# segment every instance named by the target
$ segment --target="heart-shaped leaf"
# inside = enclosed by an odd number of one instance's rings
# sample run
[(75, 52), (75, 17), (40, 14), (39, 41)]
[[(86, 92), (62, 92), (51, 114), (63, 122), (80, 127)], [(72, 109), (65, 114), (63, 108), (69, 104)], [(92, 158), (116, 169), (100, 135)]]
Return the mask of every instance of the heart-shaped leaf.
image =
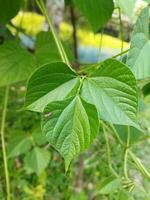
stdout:
[(29, 170), (36, 173), (38, 175), (40, 175), (48, 165), (50, 160), (50, 156), (51, 156), (49, 151), (43, 148), (35, 147), (32, 151), (27, 154), (24, 160), (25, 164), (25, 167)]
[(110, 18), (111, 18), (114, 8), (113, 0), (79, 0), (74, 0), (73, 2), (88, 20), (91, 25), (94, 32), (96, 32), (107, 23)]
[(115, 124), (130, 125), (136, 127), (138, 127), (136, 120), (137, 104), (137, 94), (136, 81), (134, 76), (128, 67), (124, 64), (116, 60), (112, 59), (109, 59), (103, 62), (98, 69), (89, 77), (85, 78), (81, 91), (81, 95), (83, 99), (90, 103), (95, 105), (99, 113), (100, 118), (107, 121)]
[(38, 69), (31, 77), (28, 84), (27, 90), (25, 107), (30, 110), (36, 111), (38, 112), (42, 112), (47, 104), (53, 101), (62, 100), (69, 95), (75, 90), (75, 92), (78, 87), (80, 82), (80, 78), (78, 77), (77, 76), (75, 72), (70, 69), (67, 65), (61, 62), (57, 63), (54, 63), (48, 64)]
[(28, 78), (35, 68), (36, 67), (35, 60), (32, 54), (31, 54), (21, 47), (20, 46), (19, 44), (13, 41), (14, 42), (7, 42), (0, 46), (0, 86), (3, 86), (11, 84), (16, 82), (25, 80)]
[(50, 143), (61, 155), (64, 158), (65, 162), (65, 167), (67, 171), (69, 166), (73, 158), (87, 148), (92, 142), (94, 138), (95, 138), (98, 131), (99, 125), (98, 115), (95, 106), (89, 104), (84, 101), (78, 96), (76, 96), (63, 101), (53, 102), (48, 105), (45, 109), (44, 114), (43, 131), (45, 134), (47, 139)]

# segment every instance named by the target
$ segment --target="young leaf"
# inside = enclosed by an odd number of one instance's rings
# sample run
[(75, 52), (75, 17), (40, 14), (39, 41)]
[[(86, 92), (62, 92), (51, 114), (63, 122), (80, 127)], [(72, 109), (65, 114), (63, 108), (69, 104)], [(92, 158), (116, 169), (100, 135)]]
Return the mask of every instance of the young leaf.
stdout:
[(8, 157), (11, 158), (16, 157), (27, 152), (28, 152), (32, 145), (32, 142), (29, 136), (25, 134), (23, 134), (19, 132), (18, 134), (14, 134), (14, 137), (11, 137), (11, 139), (8, 146)]
[(77, 76), (75, 72), (70, 69), (67, 65), (61, 62), (58, 63), (54, 63), (48, 64), (38, 69), (31, 77), (28, 84), (26, 98), (25, 107), (29, 110), (37, 111), (38, 112), (42, 112), (46, 105), (51, 102), (54, 101), (59, 100), (57, 101), (62, 100), (70, 94), (72, 93), (75, 88), (76, 90), (79, 85), (80, 80)]
[(71, 161), (73, 160), (73, 158), (83, 151), (87, 148), (88, 148), (96, 136), (98, 132), (99, 124), (98, 115), (96, 109), (93, 105), (87, 103), (80, 98), (81, 97), (76, 96), (63, 101), (59, 101), (50, 103), (45, 109), (44, 112), (43, 131), (45, 134), (47, 139), (50, 143), (61, 155), (64, 158), (66, 171), (67, 171)]
[(25, 166), (28, 170), (28, 168), (32, 171), (36, 173), (38, 175), (40, 175), (48, 165), (50, 161), (50, 152), (43, 148), (44, 149), (38, 148), (40, 147), (35, 147), (32, 151), (27, 154), (25, 158)]
[(146, 8), (141, 12), (141, 14), (138, 19), (133, 32), (131, 40), (131, 47), (127, 60), (127, 66), (128, 64), (131, 68), (137, 79), (142, 79), (146, 78), (150, 76), (150, 61), (149, 56), (150, 48), (149, 31), (149, 10), (150, 9)]
[(111, 17), (113, 12), (114, 7), (113, 0), (79, 0), (73, 0), (74, 3), (83, 14), (88, 20), (91, 25), (94, 32), (96, 32), (102, 27), (106, 24)]
[(4, 86), (7, 85), (20, 81), (26, 80), (33, 71), (34, 70), (36, 65), (35, 62), (33, 55), (28, 52), (24, 49), (17, 43), (13, 41), (14, 42), (8, 42), (0, 46), (0, 86)]
[(136, 0), (116, 0), (117, 6), (119, 6), (125, 15), (126, 14), (131, 20), (133, 17), (134, 11), (136, 3)]
[(6, 23), (12, 18), (16, 15), (20, 8), (22, 1), (23, 0), (0, 0), (0, 24), (4, 24)]
[(61, 58), (57, 49), (57, 47), (54, 40), (52, 35), (51, 32), (41, 32), (37, 35), (36, 46), (36, 50), (35, 54), (37, 61), (38, 65), (40, 66), (44, 64), (46, 64), (52, 62), (56, 62), (61, 61)]
[(111, 177), (106, 178), (98, 187), (97, 190), (98, 188), (98, 193), (101, 194), (106, 194), (104, 195), (108, 194), (111, 194), (115, 192), (116, 192), (116, 190), (120, 187), (121, 183), (121, 181), (117, 178), (115, 178), (111, 176)]
[(116, 60), (112, 59), (108, 59), (102, 63), (100, 67), (89, 77), (85, 78), (84, 81), (83, 86), (81, 90), (81, 95), (83, 99), (90, 103), (95, 105), (99, 113), (99, 117), (106, 121), (116, 124), (129, 125), (140, 128), (137, 124), (136, 118), (137, 106), (137, 90), (136, 81), (134, 76), (128, 67), (124, 64)]

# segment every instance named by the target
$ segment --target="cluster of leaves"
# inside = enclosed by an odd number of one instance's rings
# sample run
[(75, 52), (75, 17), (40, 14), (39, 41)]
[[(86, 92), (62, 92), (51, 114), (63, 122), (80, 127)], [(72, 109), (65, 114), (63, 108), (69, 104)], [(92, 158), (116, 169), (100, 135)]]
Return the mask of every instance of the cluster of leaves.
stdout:
[[(99, 132), (100, 128), (107, 124), (115, 124), (120, 137), (123, 142), (127, 144), (128, 140), (126, 129), (127, 125), (136, 136), (132, 135), (130, 143), (135, 142), (135, 137), (139, 138), (141, 128), (137, 121), (138, 101), (139, 98), (137, 81), (150, 77), (150, 67), (149, 51), (150, 47), (149, 38), (149, 9), (147, 6), (141, 13), (135, 25), (132, 35), (130, 51), (125, 62), (119, 61), (113, 58), (108, 59), (103, 62), (90, 66), (90, 71), (85, 69), (83, 73), (73, 70), (70, 65), (63, 60), (65, 53), (61, 44), (54, 32), (42, 32), (37, 36), (34, 55), (28, 51), (17, 41), (9, 41), (0, 46), (0, 86), (10, 85), (20, 81), (28, 80), (26, 97), (24, 109), (42, 113), (43, 117), (42, 122), (42, 133), (37, 131), (30, 134), (19, 133), (14, 135), (9, 145), (8, 152), (8, 158), (23, 157), (24, 168), (29, 173), (35, 173), (40, 176), (49, 164), (51, 155), (47, 149), (47, 141), (58, 151), (65, 161), (65, 165), (66, 171), (68, 171), (71, 161), (78, 155), (93, 144)], [(66, 0), (66, 4), (73, 5), (83, 14), (90, 24), (94, 32), (99, 31), (108, 21), (111, 17), (114, 9), (114, 4), (113, 0), (90, 0), (85, 3), (85, 0), (76, 0), (68, 1)], [(124, 189), (122, 189), (122, 180), (111, 175), (96, 189), (103, 195), (110, 195), (110, 199), (114, 199), (114, 192), (118, 189), (117, 199), (131, 199)], [(23, 1), (13, 1), (7, 0), (5, 3), (0, 0), (0, 24), (5, 25), (16, 15), (20, 8)], [(117, 0), (117, 5), (126, 13), (130, 12), (126, 6), (128, 1)], [(131, 154), (134, 161), (145, 176), (149, 176), (143, 168), (142, 164)], [(134, 184), (128, 180), (127, 187), (132, 188)], [(144, 90), (147, 95), (148, 91), (149, 85), (145, 85)], [(130, 5), (131, 10), (134, 8), (135, 0)], [(43, 5), (41, 0), (38, 0), (38, 5)], [(83, 200), (84, 194), (81, 194)], [(8, 13), (7, 17), (4, 13)]]

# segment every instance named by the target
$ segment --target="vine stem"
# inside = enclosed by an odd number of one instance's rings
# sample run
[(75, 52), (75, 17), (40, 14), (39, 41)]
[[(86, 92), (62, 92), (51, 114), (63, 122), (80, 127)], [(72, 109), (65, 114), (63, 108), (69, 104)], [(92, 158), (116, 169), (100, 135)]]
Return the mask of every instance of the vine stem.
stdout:
[(10, 200), (10, 186), (9, 173), (8, 169), (7, 156), (6, 150), (5, 135), (5, 129), (6, 115), (8, 102), (9, 90), (9, 86), (7, 86), (5, 91), (4, 104), (2, 115), (1, 130), (1, 135), (2, 151), (3, 156), (4, 168), (5, 178), (6, 184), (7, 200)]
[[(118, 178), (119, 177), (115, 170), (113, 169), (111, 159), (111, 153), (109, 141), (107, 132), (106, 131), (104, 125), (103, 127), (102, 125), (104, 136), (105, 136), (107, 151), (107, 155), (108, 163), (110, 170), (114, 176)], [(101, 124), (103, 125), (103, 123)]]
[(119, 15), (120, 29), (121, 45), (121, 54), (123, 52), (124, 44), (124, 39), (123, 30), (123, 26), (121, 14), (121, 10), (118, 6)]
[(70, 65), (70, 64), (64, 49), (61, 43), (58, 38), (53, 26), (50, 18), (48, 14), (47, 10), (43, 1), (44, 0), (36, 0), (38, 6), (45, 17), (47, 21), (53, 36), (55, 42), (59, 53), (63, 62), (67, 64), (69, 67)]
[(130, 127), (128, 126), (127, 140), (127, 142), (124, 155), (124, 175), (127, 180), (129, 180), (128, 171), (127, 165), (128, 161), (128, 152), (130, 144)]

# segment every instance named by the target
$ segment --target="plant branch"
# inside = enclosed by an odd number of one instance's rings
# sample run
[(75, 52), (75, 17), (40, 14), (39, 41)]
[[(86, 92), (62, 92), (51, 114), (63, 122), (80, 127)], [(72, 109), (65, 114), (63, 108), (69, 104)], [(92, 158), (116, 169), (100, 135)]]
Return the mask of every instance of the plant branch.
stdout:
[(127, 166), (128, 160), (128, 151), (130, 144), (130, 127), (128, 126), (127, 140), (127, 143), (125, 148), (124, 159), (124, 175), (127, 180), (129, 179)]
[(4, 104), (2, 115), (1, 130), (1, 135), (2, 151), (3, 156), (4, 168), (5, 178), (6, 184), (7, 200), (10, 200), (10, 186), (9, 173), (8, 169), (7, 156), (6, 150), (5, 135), (5, 130), (6, 114), (7, 110), (8, 98), (9, 90), (9, 86), (7, 86), (5, 91)]
[(121, 46), (121, 54), (123, 52), (124, 44), (124, 39), (123, 26), (121, 14), (121, 10), (118, 6), (119, 16), (120, 30)]
[(36, 0), (38, 6), (45, 17), (47, 21), (53, 36), (55, 42), (59, 53), (63, 62), (65, 62), (69, 67), (70, 65), (70, 64), (64, 49), (61, 42), (59, 40), (53, 26), (50, 18), (47, 11), (44, 3), (43, 0)]
[(106, 143), (107, 151), (107, 155), (108, 163), (110, 170), (115, 177), (119, 177), (115, 170), (113, 169), (112, 164), (111, 157), (111, 153), (109, 141), (107, 131), (106, 131), (104, 126), (102, 126), (105, 139)]

